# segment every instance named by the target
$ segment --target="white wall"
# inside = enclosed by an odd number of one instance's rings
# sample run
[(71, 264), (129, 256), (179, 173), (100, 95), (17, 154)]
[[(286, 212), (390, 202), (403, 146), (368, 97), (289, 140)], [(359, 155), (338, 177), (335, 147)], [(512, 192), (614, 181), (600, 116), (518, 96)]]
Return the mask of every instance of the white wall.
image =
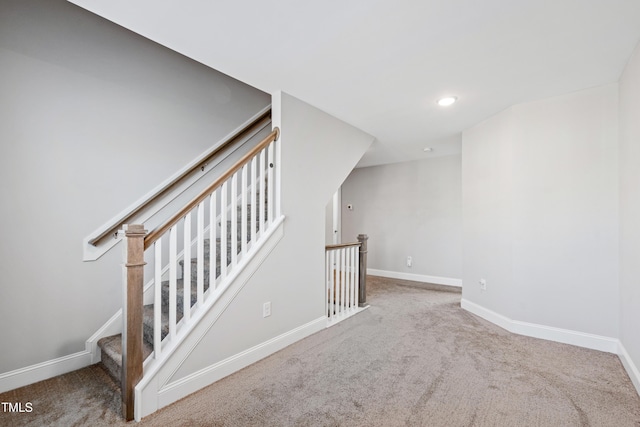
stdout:
[(618, 284), (618, 140), (617, 88), (615, 84), (514, 107), (516, 130), (513, 149), (513, 278), (518, 290), (513, 301), (519, 320), (617, 338)]
[[(276, 93), (273, 98), (273, 124), (281, 128), (282, 160), (282, 211), (285, 216), (284, 237), (195, 349), (190, 357), (171, 379), (177, 380), (318, 319), (322, 320), (326, 316), (324, 279), (325, 257), (325, 211), (327, 202), (343, 182), (373, 141), (373, 137), (285, 93)], [(268, 301), (272, 302), (272, 316), (262, 318), (262, 305)]]
[[(618, 184), (617, 85), (614, 84), (513, 107), (463, 133), (463, 298), (513, 320), (613, 338), (618, 338)], [(477, 283), (480, 278), (487, 279), (487, 290), (482, 292)]]
[[(355, 241), (358, 234), (369, 235), (368, 254), (368, 268), (394, 273), (460, 279), (462, 273), (461, 220), (461, 155), (454, 155), (422, 160), (354, 169), (342, 187), (342, 242)], [(407, 256), (412, 256), (413, 267), (407, 267)], [(353, 205), (353, 210), (346, 209), (348, 204)]]
[(95, 263), (82, 263), (82, 239), (185, 165), (270, 102), (269, 96), (160, 46), (62, 0), (20, 1), (0, 1), (0, 142), (2, 146), (0, 192), (3, 208), (0, 212), (0, 324), (15, 326), (3, 328), (0, 374), (83, 350), (85, 341), (121, 307), (121, 256), (119, 246)]
[[(513, 290), (512, 275), (512, 248), (513, 232), (511, 211), (512, 199), (512, 163), (513, 113), (511, 109), (506, 111), (464, 132), (462, 150), (462, 266), (463, 296), (490, 310), (498, 311), (507, 316), (513, 316), (511, 303)], [(488, 284), (488, 292), (481, 292), (477, 282), (483, 278)]]
[(638, 45), (620, 81), (620, 211), (620, 340), (635, 367), (635, 384), (640, 394), (640, 336), (639, 331), (640, 321), (640, 166), (640, 47)]

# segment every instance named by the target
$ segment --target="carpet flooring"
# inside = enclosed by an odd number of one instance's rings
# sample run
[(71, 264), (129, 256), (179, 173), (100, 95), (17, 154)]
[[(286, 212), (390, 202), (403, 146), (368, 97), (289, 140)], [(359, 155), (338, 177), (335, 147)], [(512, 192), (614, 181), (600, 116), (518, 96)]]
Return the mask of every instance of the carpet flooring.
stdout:
[[(370, 276), (368, 284), (369, 309), (335, 326), (315, 334), (143, 419), (140, 425), (161, 426), (617, 426), (640, 426), (640, 399), (616, 355), (512, 334), (461, 309), (459, 293), (448, 288)], [(0, 395), (0, 402), (32, 402), (33, 412), (17, 414), (0, 413), (0, 426), (69, 426), (136, 425), (120, 420), (119, 392), (116, 385), (98, 366), (93, 366)]]

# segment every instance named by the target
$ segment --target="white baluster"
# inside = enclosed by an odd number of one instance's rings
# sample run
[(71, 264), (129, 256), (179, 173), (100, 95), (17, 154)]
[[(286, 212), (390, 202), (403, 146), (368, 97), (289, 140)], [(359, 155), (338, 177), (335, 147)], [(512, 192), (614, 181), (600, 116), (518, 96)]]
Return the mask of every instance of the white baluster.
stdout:
[(247, 188), (248, 184), (247, 179), (247, 172), (248, 166), (246, 165), (242, 167), (241, 192), (241, 254), (243, 258), (246, 253), (247, 247), (247, 220), (248, 222), (247, 213)]
[(350, 296), (351, 298), (350, 291), (351, 284), (350, 279), (350, 248), (346, 247), (348, 248), (344, 248), (345, 262), (345, 269), (344, 273), (345, 279), (345, 304), (346, 312), (349, 313), (351, 304)]
[(198, 205), (197, 214), (197, 269), (196, 298), (198, 306), (201, 306), (203, 302), (204, 276), (204, 228), (205, 230), (204, 221), (204, 201)]
[(331, 301), (331, 294), (329, 290), (329, 251), (325, 251), (324, 256), (324, 297), (326, 301), (325, 305), (325, 309), (324, 311), (329, 318), (329, 301)]
[(231, 268), (235, 267), (237, 263), (237, 252), (238, 244), (237, 233), (238, 229), (237, 227), (238, 213), (237, 209), (238, 197), (237, 189), (238, 191), (238, 174), (237, 172), (232, 175), (231, 186), (230, 206), (231, 224)]
[(191, 272), (191, 265), (192, 261), (191, 252), (191, 237), (192, 233), (191, 218), (191, 212), (186, 214), (184, 221), (184, 238), (183, 261), (183, 320), (186, 324), (190, 318)]
[(217, 269), (217, 226), (216, 222), (217, 212), (217, 190), (214, 190), (210, 197), (209, 231), (210, 265), (209, 286), (211, 290), (215, 289)]
[(327, 297), (327, 315), (330, 321), (334, 320), (339, 321), (353, 314), (358, 311), (359, 297), (359, 245), (355, 245), (346, 247), (327, 250), (325, 262), (326, 286), (325, 293)]
[(357, 284), (358, 286), (357, 278), (357, 274), (358, 252), (358, 247), (354, 246), (352, 249), (352, 273), (353, 287), (352, 285), (353, 291), (353, 306), (354, 310), (357, 310), (357, 306), (356, 302), (357, 296)]
[(335, 276), (336, 273), (335, 268), (335, 252), (336, 251), (332, 250), (329, 252), (330, 256), (330, 272), (329, 276), (330, 290), (330, 315), (329, 317), (333, 320), (335, 313), (336, 306), (335, 283)]
[(154, 244), (155, 257), (154, 268), (154, 319), (153, 323), (154, 327), (153, 339), (154, 347), (154, 355), (157, 360), (161, 354), (161, 330), (162, 326), (161, 321), (162, 293), (162, 240), (158, 239)]
[(227, 201), (228, 191), (227, 187), (228, 181), (226, 181), (222, 184), (221, 193), (220, 207), (221, 215), (220, 213), (221, 223), (221, 232), (220, 236), (221, 244), (220, 249), (221, 257), (220, 255), (221, 275), (220, 273), (221, 280), (225, 278), (227, 274), (227, 212), (228, 206)]
[(170, 229), (169, 244), (169, 340), (174, 339), (176, 334), (176, 302), (177, 274), (177, 234), (176, 225)]
[(350, 313), (352, 309), (352, 285), (351, 274), (352, 268), (351, 247), (345, 248), (347, 259), (346, 268), (345, 272), (346, 278), (347, 308), (347, 311)]
[(326, 306), (325, 312), (330, 319), (331, 302), (330, 304), (331, 299), (330, 282), (330, 262), (329, 264), (330, 251), (326, 251), (325, 254), (325, 298), (326, 302), (325, 306)]
[(266, 213), (265, 205), (266, 203), (266, 197), (272, 197), (266, 194), (265, 181), (266, 177), (265, 172), (265, 150), (263, 149), (260, 153), (259, 167), (260, 203), (259, 211), (260, 223), (260, 236), (264, 235), (266, 219), (265, 217)]
[(256, 169), (257, 163), (257, 156), (254, 156), (251, 162), (251, 201), (250, 199), (251, 206), (250, 219), (251, 241), (253, 246), (256, 241), (257, 233), (257, 220), (256, 216), (257, 208), (257, 193), (258, 195), (257, 186), (257, 173)]
[(356, 245), (349, 248), (351, 255), (351, 265), (349, 274), (351, 277), (351, 299), (348, 300), (351, 301), (351, 311), (355, 311), (356, 307), (353, 302), (356, 300)]
[(335, 297), (335, 313), (338, 318), (340, 314), (341, 304), (341, 300), (340, 287), (341, 283), (340, 278), (340, 250), (336, 248), (335, 253), (334, 267)]
[(341, 295), (341, 314), (344, 314), (346, 309), (346, 291), (345, 284), (346, 286), (345, 280), (346, 256), (346, 252), (345, 248), (340, 249), (341, 255), (340, 275)]
[(355, 275), (355, 279), (354, 292), (355, 292), (354, 303), (353, 303), (356, 310), (358, 309), (358, 298), (360, 298), (360, 246), (353, 246), (354, 255), (353, 262)]

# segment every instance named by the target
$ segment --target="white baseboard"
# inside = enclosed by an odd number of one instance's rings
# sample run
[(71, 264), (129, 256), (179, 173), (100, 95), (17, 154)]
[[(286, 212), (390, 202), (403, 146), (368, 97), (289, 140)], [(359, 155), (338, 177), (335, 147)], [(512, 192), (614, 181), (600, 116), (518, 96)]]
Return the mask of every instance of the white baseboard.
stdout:
[(618, 350), (618, 354), (622, 363), (630, 378), (639, 396), (640, 394), (640, 371), (633, 361), (631, 357), (626, 350), (622, 343), (619, 342)]
[(0, 375), (0, 393), (4, 392), (35, 383), (85, 367), (92, 364), (92, 353), (87, 349), (86, 350), (76, 353), (22, 368), (1, 374)]
[(461, 307), (470, 312), (513, 333), (577, 346), (611, 353), (618, 354), (619, 348), (619, 341), (614, 338), (564, 329), (536, 324), (514, 320), (467, 300), (463, 298), (461, 301)]
[(101, 352), (98, 346), (98, 341), (102, 338), (120, 334), (122, 333), (123, 322), (122, 317), (123, 312), (121, 308), (95, 333), (86, 341), (86, 348), (91, 354), (91, 365), (101, 361)]
[(443, 277), (417, 274), (382, 270), (367, 268), (367, 274), (382, 277), (413, 281), (458, 287), (462, 287), (462, 280), (460, 279)]
[(326, 317), (323, 316), (292, 330), (246, 350), (165, 386), (158, 393), (158, 409), (176, 401), (264, 358), (316, 332), (326, 328)]
[(97, 345), (97, 341), (101, 338), (117, 334), (122, 332), (122, 310), (120, 310), (110, 319), (91, 337), (85, 342), (85, 350), (76, 353), (4, 373), (0, 375), (0, 393), (1, 393), (41, 381), (73, 371), (97, 363), (101, 361), (101, 353)]
[(474, 314), (498, 326), (511, 332), (512, 326), (512, 321), (508, 318), (491, 310), (485, 308), (479, 305), (462, 298), (461, 301), (461, 308)]

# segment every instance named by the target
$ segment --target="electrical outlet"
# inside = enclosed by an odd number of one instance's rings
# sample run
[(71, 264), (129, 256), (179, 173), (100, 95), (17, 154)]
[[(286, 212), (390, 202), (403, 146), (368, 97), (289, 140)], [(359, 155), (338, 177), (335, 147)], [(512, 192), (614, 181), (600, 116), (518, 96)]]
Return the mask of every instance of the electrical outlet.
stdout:
[(412, 258), (413, 257), (409, 256), (408, 255), (406, 263), (407, 267), (412, 267)]
[(263, 317), (265, 318), (271, 315), (271, 302), (265, 302), (263, 305)]
[(486, 291), (486, 280), (484, 279), (480, 279), (479, 282), (480, 288), (482, 291)]

